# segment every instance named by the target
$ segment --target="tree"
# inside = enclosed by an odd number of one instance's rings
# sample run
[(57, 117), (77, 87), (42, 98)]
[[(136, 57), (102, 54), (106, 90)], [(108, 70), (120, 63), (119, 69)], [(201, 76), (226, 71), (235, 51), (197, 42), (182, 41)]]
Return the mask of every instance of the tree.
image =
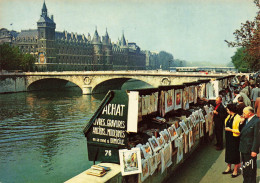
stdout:
[(259, 0), (254, 0), (254, 2), (259, 10), (254, 20), (255, 21), (246, 21), (246, 23), (241, 23), (241, 28), (236, 30), (233, 34), (235, 35), (235, 41), (232, 42), (225, 40), (227, 43), (229, 47), (243, 47), (246, 54), (244, 58), (244, 61), (248, 63), (248, 68), (252, 70), (252, 71), (259, 70), (260, 68), (260, 61), (259, 63), (260, 57), (260, 5)]
[(248, 63), (245, 61), (247, 58), (248, 57), (246, 51), (245, 53), (245, 48), (241, 47), (242, 48), (238, 48), (234, 56), (231, 57), (232, 61), (232, 62), (234, 65), (238, 70), (238, 71), (245, 72), (246, 72), (248, 67)]
[(35, 57), (30, 54), (27, 53), (23, 55), (22, 60), (20, 64), (22, 70), (25, 71), (31, 71), (33, 70), (33, 66), (35, 62)]
[(168, 70), (171, 66), (173, 63), (173, 55), (169, 53), (164, 51), (160, 51), (158, 57), (159, 62), (162, 67), (162, 70)]
[(31, 70), (32, 72), (34, 61), (35, 63), (35, 59), (32, 55), (28, 54), (22, 54), (19, 49), (18, 47), (13, 47), (6, 43), (1, 45), (0, 46), (0, 70), (20, 70), (27, 71)]
[(0, 69), (3, 70), (1, 69), (9, 70), (13, 70), (18, 69), (21, 61), (21, 54), (18, 48), (17, 47), (15, 48), (11, 47), (9, 44), (5, 43), (6, 44), (0, 45)]

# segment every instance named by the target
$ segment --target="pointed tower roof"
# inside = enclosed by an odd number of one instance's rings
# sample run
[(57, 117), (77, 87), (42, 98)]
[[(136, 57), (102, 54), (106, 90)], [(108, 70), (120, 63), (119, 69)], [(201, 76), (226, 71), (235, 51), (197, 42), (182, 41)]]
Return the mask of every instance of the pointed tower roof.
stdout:
[(107, 30), (107, 27), (106, 30), (105, 36), (102, 37), (102, 43), (105, 44), (110, 44), (111, 43), (110, 40)]
[(42, 9), (42, 13), (39, 20), (38, 20), (37, 24), (46, 23), (50, 23), (50, 25), (52, 25), (55, 29), (56, 27), (56, 25), (54, 21), (48, 17), (47, 8), (45, 2), (45, 0), (44, 1)]
[(92, 43), (100, 43), (100, 38), (97, 31), (97, 26), (92, 40)]
[(121, 46), (127, 46), (126, 41), (124, 36), (124, 32), (123, 32), (121, 40)]
[(42, 9), (42, 15), (40, 16), (45, 16), (43, 17), (47, 16), (47, 8), (45, 2), (45, 0), (44, 1)]

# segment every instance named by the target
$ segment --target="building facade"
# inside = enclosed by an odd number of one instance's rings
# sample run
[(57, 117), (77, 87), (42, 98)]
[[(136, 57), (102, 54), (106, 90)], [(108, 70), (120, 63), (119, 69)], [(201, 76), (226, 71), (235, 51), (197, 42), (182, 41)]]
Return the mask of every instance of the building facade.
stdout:
[(36, 60), (35, 65), (35, 71), (70, 71), (97, 70), (146, 70), (146, 55), (144, 51), (141, 51), (140, 47), (135, 43), (128, 43), (125, 39), (124, 33), (118, 43), (112, 43), (107, 30), (104, 36), (100, 37), (96, 28), (92, 39), (89, 33), (87, 37), (84, 34), (80, 35), (76, 33), (69, 33), (66, 31), (60, 32), (56, 31), (56, 25), (53, 16), (49, 17), (45, 2), (44, 1), (40, 17), (37, 23), (37, 29), (22, 30), (21, 32), (14, 31), (10, 31), (4, 28), (0, 29), (0, 44), (8, 43), (14, 46), (18, 46), (22, 53), (29, 53), (35, 56)]

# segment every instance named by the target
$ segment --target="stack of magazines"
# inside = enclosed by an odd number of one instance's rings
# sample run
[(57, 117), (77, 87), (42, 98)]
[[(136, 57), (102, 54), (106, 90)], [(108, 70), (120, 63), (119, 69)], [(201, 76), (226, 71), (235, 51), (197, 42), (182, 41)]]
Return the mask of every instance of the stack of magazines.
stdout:
[(86, 174), (100, 177), (105, 175), (107, 172), (108, 170), (109, 172), (110, 168), (105, 166), (99, 165), (92, 165), (91, 168), (86, 171)]

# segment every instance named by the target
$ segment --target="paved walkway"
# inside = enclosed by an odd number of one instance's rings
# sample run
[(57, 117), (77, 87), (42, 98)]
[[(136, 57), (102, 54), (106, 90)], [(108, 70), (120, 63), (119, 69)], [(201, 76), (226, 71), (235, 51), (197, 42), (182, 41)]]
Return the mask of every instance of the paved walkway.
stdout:
[[(243, 176), (241, 175), (235, 178), (231, 178), (231, 174), (223, 175), (222, 172), (226, 169), (225, 156), (225, 150), (220, 151), (216, 151), (212, 143), (202, 145), (194, 152), (192, 156), (187, 159), (174, 173), (170, 180), (166, 183), (174, 182), (175, 183), (243, 183)], [(258, 154), (257, 162), (258, 166), (257, 171), (257, 183), (260, 182), (260, 155)], [(233, 165), (232, 168), (233, 170)]]

